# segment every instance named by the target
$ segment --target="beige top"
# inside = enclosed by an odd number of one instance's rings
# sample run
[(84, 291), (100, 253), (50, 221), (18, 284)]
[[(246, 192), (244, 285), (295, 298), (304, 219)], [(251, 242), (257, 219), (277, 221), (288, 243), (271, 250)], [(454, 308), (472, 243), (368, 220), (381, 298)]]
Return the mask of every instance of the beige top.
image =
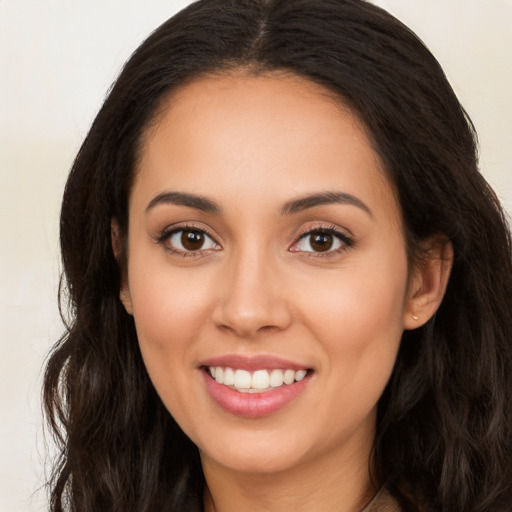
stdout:
[[(364, 508), (361, 512), (403, 512), (399, 505), (383, 486), (372, 499)], [(191, 503), (187, 510), (189, 512), (195, 512), (204, 511), (202, 500), (197, 502), (196, 501), (195, 506)]]
[(383, 486), (379, 491), (374, 497), (365, 507), (361, 512), (401, 512), (401, 508), (397, 502), (389, 493)]

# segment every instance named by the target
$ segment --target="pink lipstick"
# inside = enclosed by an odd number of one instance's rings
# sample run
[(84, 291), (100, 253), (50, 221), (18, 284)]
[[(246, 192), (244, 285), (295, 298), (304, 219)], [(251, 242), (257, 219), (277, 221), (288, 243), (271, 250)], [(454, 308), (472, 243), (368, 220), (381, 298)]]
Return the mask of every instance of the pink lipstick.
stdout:
[(269, 415), (282, 409), (305, 391), (314, 373), (312, 369), (300, 364), (271, 356), (249, 356), (229, 355), (206, 360), (200, 365), (208, 392), (215, 402), (226, 411), (236, 415), (247, 417), (259, 417)]

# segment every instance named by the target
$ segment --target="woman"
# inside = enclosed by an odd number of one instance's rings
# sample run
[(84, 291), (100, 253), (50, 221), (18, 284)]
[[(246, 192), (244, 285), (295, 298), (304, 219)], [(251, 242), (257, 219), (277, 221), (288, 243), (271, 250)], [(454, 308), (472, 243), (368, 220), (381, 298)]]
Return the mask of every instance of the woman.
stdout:
[(68, 331), (49, 359), (45, 383), (46, 411), (63, 449), (52, 483), (52, 510), (162, 511), (167, 510), (506, 511), (512, 502), (512, 347), (510, 236), (499, 203), (477, 169), (474, 129), (433, 56), (407, 28), (381, 9), (359, 0), (203, 0), (188, 7), (154, 32), (129, 60), (97, 117), (75, 161), (65, 190), (61, 218), (61, 244), (72, 315)]

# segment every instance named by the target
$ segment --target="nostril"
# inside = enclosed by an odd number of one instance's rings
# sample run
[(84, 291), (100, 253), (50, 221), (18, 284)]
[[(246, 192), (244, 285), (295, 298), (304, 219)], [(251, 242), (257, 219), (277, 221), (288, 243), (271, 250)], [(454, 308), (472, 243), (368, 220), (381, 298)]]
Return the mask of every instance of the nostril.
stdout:
[(277, 326), (271, 325), (266, 325), (259, 327), (251, 328), (247, 325), (243, 326), (240, 325), (236, 326), (232, 326), (225, 324), (221, 324), (217, 326), (223, 333), (239, 336), (237, 337), (250, 338), (262, 334), (269, 334), (274, 331), (278, 331), (281, 329)]
[(278, 327), (276, 326), (271, 325), (267, 325), (259, 328), (258, 331), (269, 331), (278, 329)]
[(212, 320), (216, 327), (227, 334), (233, 334), (237, 336), (250, 338), (260, 334), (283, 330), (289, 326), (292, 316), (287, 301), (278, 296), (263, 297), (249, 296), (242, 296), (241, 292), (230, 294), (218, 302), (212, 312)]

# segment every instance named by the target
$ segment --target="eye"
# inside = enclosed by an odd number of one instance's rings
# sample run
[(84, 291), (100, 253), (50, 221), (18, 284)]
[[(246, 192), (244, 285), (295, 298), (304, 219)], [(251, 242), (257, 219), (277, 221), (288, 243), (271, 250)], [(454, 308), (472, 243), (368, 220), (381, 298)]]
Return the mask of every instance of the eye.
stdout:
[(219, 250), (220, 246), (206, 233), (202, 230), (198, 229), (184, 228), (182, 229), (176, 229), (163, 235), (162, 238), (164, 242), (171, 251), (179, 253), (189, 253), (210, 250)]
[(352, 239), (345, 234), (333, 228), (318, 228), (302, 234), (299, 239), (290, 249), (290, 251), (295, 252), (326, 253), (341, 252), (344, 248), (352, 246)]

